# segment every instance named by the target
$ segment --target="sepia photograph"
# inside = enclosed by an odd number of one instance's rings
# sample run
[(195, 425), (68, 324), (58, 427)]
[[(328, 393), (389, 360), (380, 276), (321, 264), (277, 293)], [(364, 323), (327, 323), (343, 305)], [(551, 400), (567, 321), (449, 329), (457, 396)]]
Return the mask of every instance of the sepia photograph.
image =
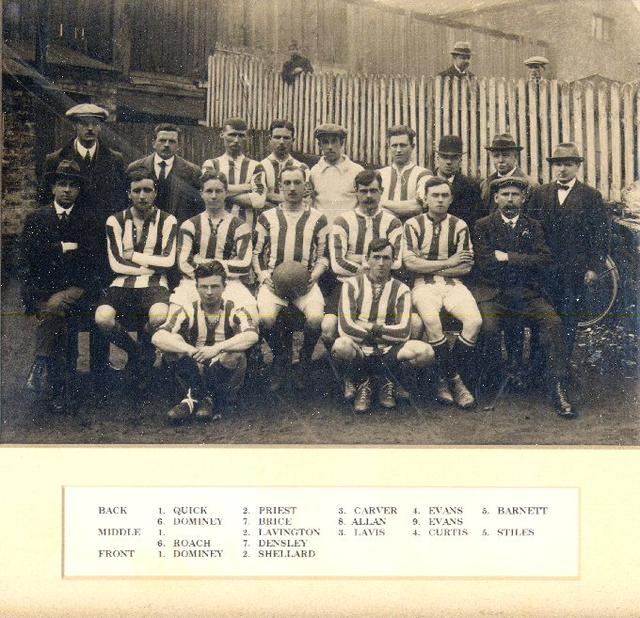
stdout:
[(229, 1), (225, 0), (8, 0), (3, 3), (2, 346), (0, 443), (11, 444), (448, 445), (570, 445), (637, 446), (639, 435), (638, 313), (640, 217), (639, 142), (640, 8), (636, 0), (316, 0)]

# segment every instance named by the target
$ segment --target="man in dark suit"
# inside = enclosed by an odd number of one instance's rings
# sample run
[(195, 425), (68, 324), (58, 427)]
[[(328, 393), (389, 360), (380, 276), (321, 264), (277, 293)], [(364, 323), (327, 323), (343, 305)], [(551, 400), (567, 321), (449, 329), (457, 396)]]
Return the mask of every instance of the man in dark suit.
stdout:
[(483, 201), (487, 210), (492, 210), (496, 207), (490, 188), (492, 181), (498, 178), (513, 176), (526, 179), (529, 186), (529, 193), (537, 186), (537, 182), (528, 176), (520, 167), (518, 162), (519, 154), (523, 147), (517, 144), (511, 135), (505, 133), (496, 135), (489, 146), (484, 147), (489, 152), (495, 171), (486, 178), (481, 184), (481, 192)]
[[(470, 230), (478, 219), (488, 214), (488, 209), (484, 207), (477, 182), (460, 171), (463, 152), (462, 139), (456, 135), (446, 135), (441, 137), (436, 154), (436, 168), (434, 173), (451, 184), (453, 193), (453, 201), (447, 212), (465, 221)], [(423, 186), (419, 192), (419, 197), (423, 198)]]
[(584, 296), (586, 287), (596, 282), (598, 278), (598, 271), (603, 268), (608, 254), (609, 236), (609, 220), (600, 192), (576, 179), (583, 158), (574, 143), (564, 143), (558, 145), (547, 159), (551, 164), (554, 181), (540, 186), (532, 195), (526, 207), (526, 213), (541, 222), (547, 242), (552, 252), (552, 262), (545, 279), (548, 290), (564, 325), (567, 359), (571, 356), (575, 340), (581, 302)]
[(477, 273), (474, 292), (483, 320), (483, 334), (485, 345), (485, 376), (499, 376), (501, 365), (501, 329), (509, 321), (525, 318), (536, 325), (547, 362), (551, 388), (551, 394), (556, 412), (563, 417), (573, 417), (575, 413), (562, 384), (566, 376), (566, 357), (561, 319), (545, 297), (542, 282), (545, 270), (551, 262), (551, 252), (545, 241), (543, 229), (539, 222), (521, 214), (528, 186), (526, 180), (513, 176), (494, 180), (490, 186), (497, 209), (490, 215), (479, 220), (475, 226), (473, 240)]
[[(40, 185), (39, 202), (44, 206), (50, 202), (51, 196), (53, 174), (62, 160), (68, 160), (77, 163), (86, 181), (77, 204), (78, 208), (92, 218), (97, 218), (101, 241), (106, 220), (112, 213), (122, 211), (127, 205), (127, 186), (124, 161), (121, 153), (108, 147), (100, 138), (104, 122), (108, 116), (108, 111), (96, 105), (86, 103), (73, 106), (64, 114), (74, 125), (76, 137), (61, 148), (47, 155), (44, 165), (44, 175)], [(106, 375), (105, 371), (108, 367), (108, 342), (95, 330), (91, 335), (91, 368), (96, 378)], [(109, 286), (111, 274), (106, 251), (106, 242), (96, 243), (94, 256), (97, 273), (96, 288), (103, 288)]]
[(469, 69), (471, 54), (471, 47), (469, 42), (464, 41), (460, 41), (455, 43), (451, 51), (452, 61), (452, 65), (447, 69), (439, 73), (438, 76), (445, 77), (456, 77), (461, 79), (466, 78), (473, 78), (474, 74)]
[(199, 187), (200, 168), (194, 164), (177, 155), (179, 147), (180, 130), (175, 124), (164, 123), (155, 127), (154, 131), (155, 137), (153, 147), (155, 152), (130, 164), (127, 169), (127, 173), (134, 169), (144, 168), (153, 174), (156, 180), (157, 188), (156, 206), (161, 210), (175, 216), (179, 224), (205, 210), (200, 196)]
[(34, 391), (47, 395), (52, 409), (58, 413), (64, 409), (64, 378), (68, 320), (71, 315), (88, 310), (90, 303), (98, 288), (96, 284), (97, 275), (95, 258), (97, 239), (102, 239), (102, 233), (95, 216), (80, 206), (81, 188), (87, 184), (76, 161), (63, 160), (46, 181), (52, 186), (53, 202), (27, 216), (20, 242), (20, 269), (23, 301), (28, 315), (36, 315), (38, 322), (36, 332), (36, 356), (27, 381), (27, 387)]

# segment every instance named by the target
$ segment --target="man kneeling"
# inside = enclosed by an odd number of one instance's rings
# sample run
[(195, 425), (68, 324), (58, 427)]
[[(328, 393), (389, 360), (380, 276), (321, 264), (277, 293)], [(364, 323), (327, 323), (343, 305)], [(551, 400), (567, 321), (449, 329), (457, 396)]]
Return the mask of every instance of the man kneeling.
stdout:
[(390, 410), (396, 406), (394, 388), (402, 371), (404, 362), (416, 367), (425, 366), (433, 361), (434, 355), (430, 344), (416, 340), (409, 340), (411, 325), (411, 291), (405, 284), (391, 277), (390, 272), (395, 257), (393, 245), (386, 239), (373, 239), (369, 245), (367, 252), (368, 271), (347, 279), (343, 284), (339, 306), (339, 337), (333, 345), (332, 354), (336, 361), (344, 365), (344, 375), (349, 375), (357, 386), (353, 410), (358, 413), (368, 412), (371, 404), (372, 378), (377, 374), (382, 374), (382, 382), (379, 394), (379, 403)]
[(226, 283), (226, 271), (220, 262), (215, 261), (197, 266), (194, 273), (199, 298), (190, 305), (172, 305), (166, 322), (153, 336), (152, 342), (165, 354), (165, 358), (174, 364), (177, 382), (185, 394), (184, 399), (168, 411), (168, 420), (178, 422), (194, 415), (197, 420), (207, 421), (220, 418), (222, 406), (234, 399), (243, 382), (246, 368), (246, 351), (258, 342), (258, 332), (249, 313), (243, 308), (236, 308), (232, 300), (226, 300), (222, 297)]

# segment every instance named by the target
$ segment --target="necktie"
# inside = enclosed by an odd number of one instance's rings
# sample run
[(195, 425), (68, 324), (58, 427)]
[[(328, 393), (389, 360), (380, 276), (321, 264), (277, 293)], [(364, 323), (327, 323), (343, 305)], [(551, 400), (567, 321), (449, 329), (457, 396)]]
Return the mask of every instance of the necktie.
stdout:
[(63, 225), (67, 223), (68, 222), (68, 218), (69, 216), (67, 212), (62, 212), (60, 216), (60, 221)]
[(160, 171), (158, 178), (158, 181), (162, 183), (163, 182), (165, 181), (166, 177), (166, 168), (167, 164), (164, 160), (159, 163)]
[(91, 155), (89, 151), (86, 151), (84, 158), (84, 162), (85, 166), (90, 167), (92, 163), (92, 159)]
[(570, 190), (570, 185), (566, 184), (558, 183), (557, 185), (557, 189), (560, 190)]

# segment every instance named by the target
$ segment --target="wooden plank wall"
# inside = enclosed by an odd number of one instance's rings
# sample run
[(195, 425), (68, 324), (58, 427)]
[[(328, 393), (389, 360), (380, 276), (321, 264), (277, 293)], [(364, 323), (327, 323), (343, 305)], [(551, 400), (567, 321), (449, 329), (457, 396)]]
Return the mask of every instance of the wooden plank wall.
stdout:
[(209, 78), (207, 124), (219, 128), (225, 117), (240, 116), (247, 119), (252, 129), (266, 131), (274, 117), (284, 117), (293, 121), (297, 128), (295, 146), (298, 151), (319, 154), (313, 139), (313, 128), (320, 123), (335, 122), (348, 128), (347, 155), (371, 168), (387, 165), (386, 128), (393, 124), (408, 124), (417, 131), (416, 158), (420, 165), (433, 166), (433, 152), (443, 134), (454, 133), (462, 135), (466, 153), (462, 164), (465, 173), (482, 177), (491, 172), (486, 147), (496, 133), (510, 132), (523, 147), (520, 163), (527, 173), (543, 182), (551, 180), (551, 169), (546, 159), (561, 141), (576, 141), (586, 159), (580, 176), (601, 191), (606, 199), (619, 200), (621, 190), (639, 176), (639, 160), (640, 89), (637, 82), (623, 85), (543, 81), (537, 84), (523, 80), (492, 78), (467, 81), (409, 76), (319, 73), (304, 75), (291, 86), (284, 84), (278, 73), (259, 60), (233, 54), (217, 54), (209, 59)]

